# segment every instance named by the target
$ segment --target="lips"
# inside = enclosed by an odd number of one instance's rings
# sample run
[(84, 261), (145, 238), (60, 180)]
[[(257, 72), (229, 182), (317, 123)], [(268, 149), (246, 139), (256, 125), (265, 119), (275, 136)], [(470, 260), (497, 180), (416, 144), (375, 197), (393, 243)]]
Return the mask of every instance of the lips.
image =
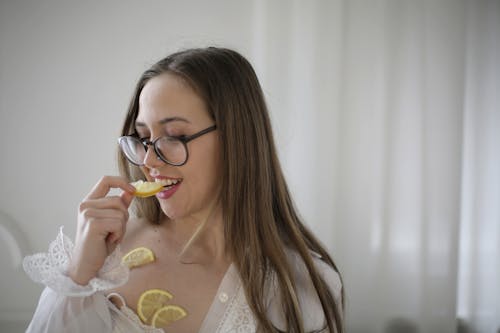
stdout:
[(179, 178), (178, 178), (157, 177), (156, 179), (155, 177), (155, 182), (161, 182), (164, 187), (164, 190), (156, 194), (156, 197), (160, 199), (167, 199), (171, 197), (178, 189), (182, 183), (182, 179), (180, 178)]

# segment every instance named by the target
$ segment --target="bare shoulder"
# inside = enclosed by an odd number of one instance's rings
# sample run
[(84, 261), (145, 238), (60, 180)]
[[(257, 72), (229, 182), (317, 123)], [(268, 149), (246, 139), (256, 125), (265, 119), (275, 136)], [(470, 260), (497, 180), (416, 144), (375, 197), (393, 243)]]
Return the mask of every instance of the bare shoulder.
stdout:
[(150, 222), (143, 218), (131, 217), (127, 223), (125, 235), (121, 243), (122, 248), (126, 249), (132, 247), (138, 240), (142, 238), (147, 231), (151, 226)]

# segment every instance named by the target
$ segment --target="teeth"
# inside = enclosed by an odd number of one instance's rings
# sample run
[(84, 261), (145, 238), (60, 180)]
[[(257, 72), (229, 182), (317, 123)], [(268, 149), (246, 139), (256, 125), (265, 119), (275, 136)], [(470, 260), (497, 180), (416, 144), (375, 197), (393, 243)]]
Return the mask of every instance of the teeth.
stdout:
[(178, 179), (155, 179), (155, 182), (159, 182), (160, 183), (164, 186), (169, 186), (177, 184), (180, 180)]

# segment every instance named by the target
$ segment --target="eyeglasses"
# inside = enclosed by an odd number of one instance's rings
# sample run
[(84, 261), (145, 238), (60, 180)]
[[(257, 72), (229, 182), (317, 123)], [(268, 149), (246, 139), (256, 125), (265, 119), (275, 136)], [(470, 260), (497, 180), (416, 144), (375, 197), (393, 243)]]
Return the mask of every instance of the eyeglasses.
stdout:
[(118, 139), (119, 146), (129, 162), (138, 166), (143, 166), (147, 151), (149, 146), (153, 146), (155, 152), (160, 160), (174, 166), (182, 166), (187, 162), (189, 154), (187, 146), (187, 143), (199, 137), (216, 129), (216, 124), (201, 131), (189, 136), (164, 136), (158, 138), (152, 142), (147, 139), (141, 139), (136, 134), (128, 136), (123, 136)]

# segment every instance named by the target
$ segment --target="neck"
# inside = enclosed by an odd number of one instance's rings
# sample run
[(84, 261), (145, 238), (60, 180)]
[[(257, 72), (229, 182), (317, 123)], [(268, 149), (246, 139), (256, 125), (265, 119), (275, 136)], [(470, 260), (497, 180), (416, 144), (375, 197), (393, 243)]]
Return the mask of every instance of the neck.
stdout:
[(226, 252), (224, 234), (223, 220), (221, 208), (217, 205), (212, 208), (209, 213), (201, 214), (201, 216), (194, 216), (177, 220), (169, 220), (164, 224), (167, 232), (167, 238), (172, 245), (175, 252), (179, 254), (179, 258), (180, 262), (188, 264), (215, 265), (213, 263), (229, 263), (229, 257)]

